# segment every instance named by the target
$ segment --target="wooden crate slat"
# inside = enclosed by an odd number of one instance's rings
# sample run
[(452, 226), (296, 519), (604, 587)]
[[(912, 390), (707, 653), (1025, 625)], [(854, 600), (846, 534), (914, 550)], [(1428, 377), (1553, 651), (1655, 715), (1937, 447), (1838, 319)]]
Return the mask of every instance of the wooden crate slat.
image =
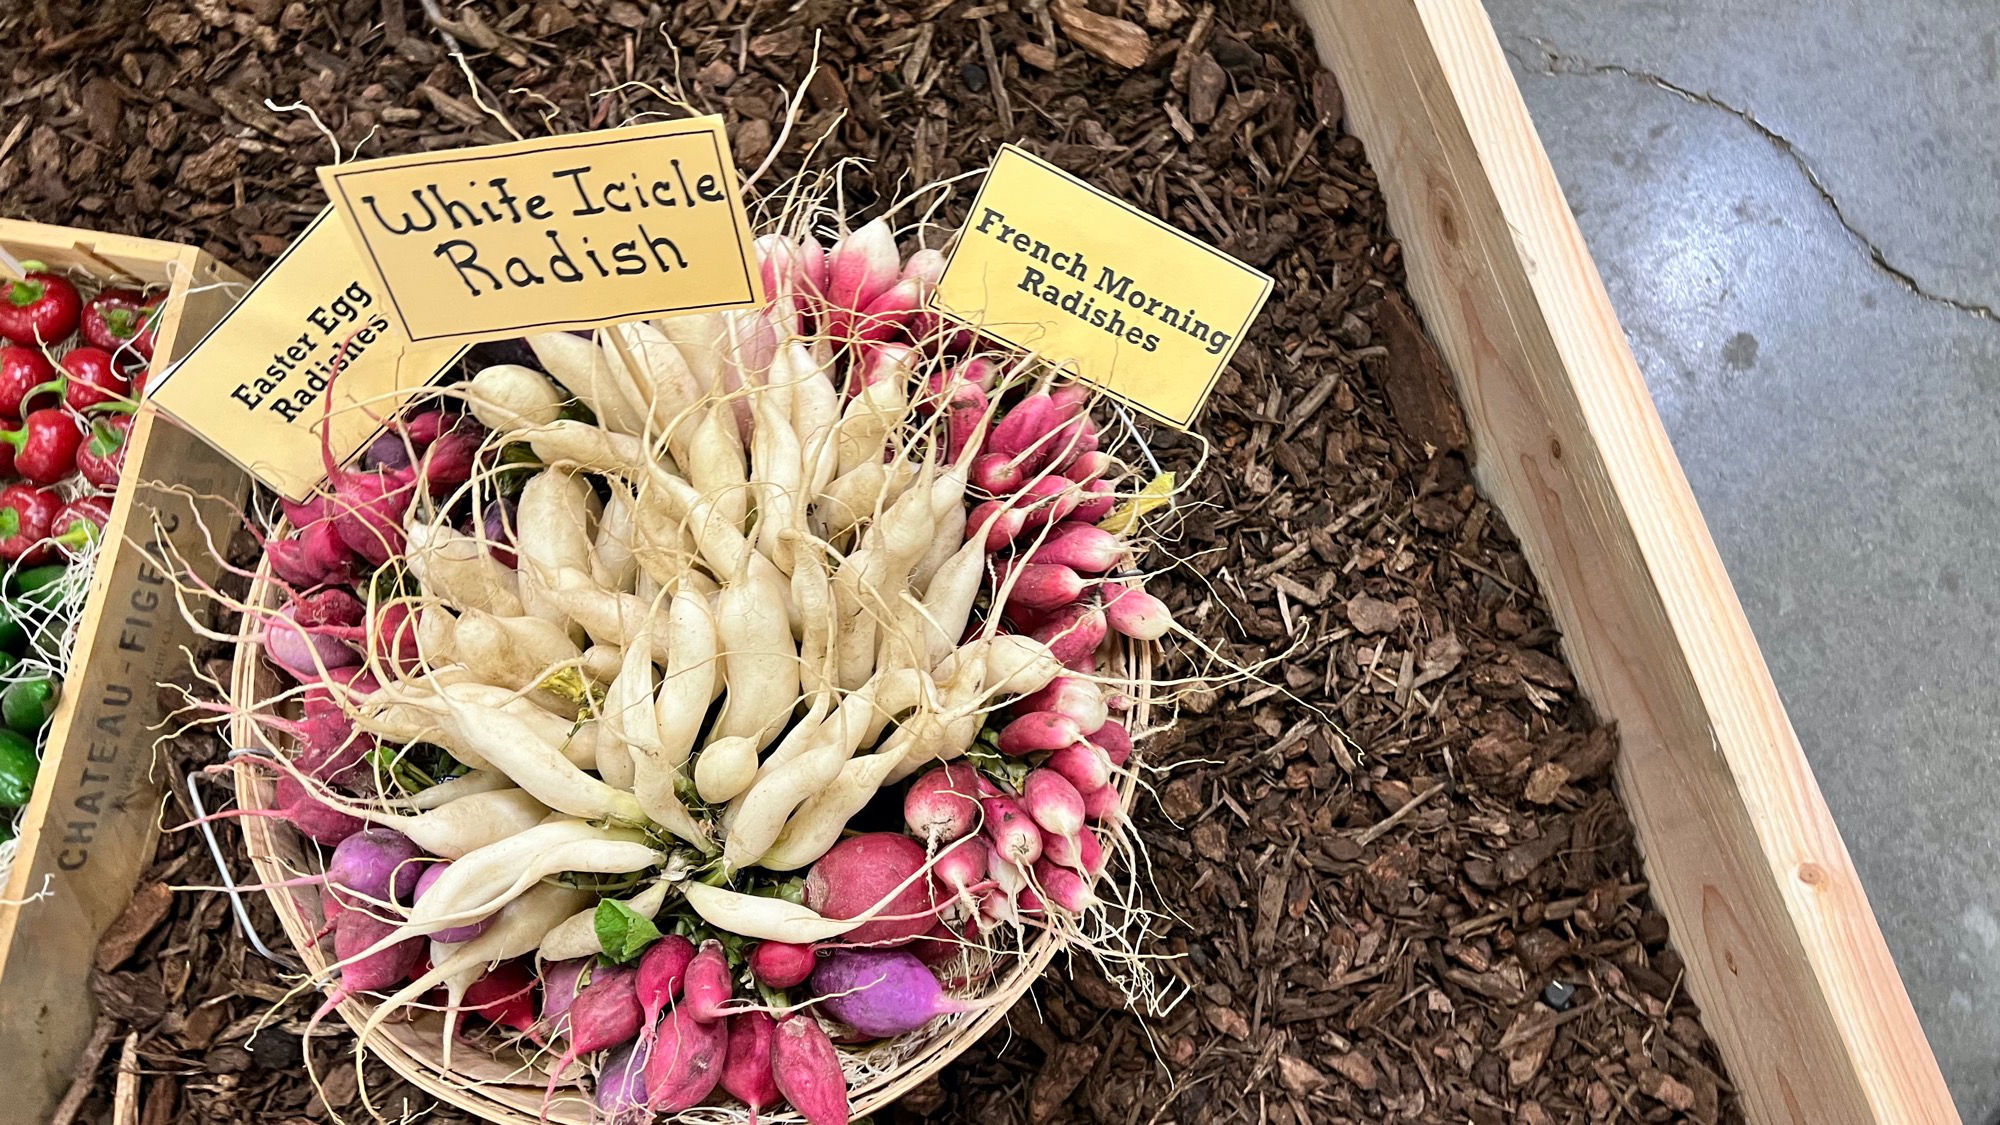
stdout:
[(1352, 129), (1366, 143), (1407, 261), (1411, 293), (1455, 374), (1475, 437), (1478, 479), (1519, 537), (1564, 634), (1564, 647), (1588, 698), (1621, 729), (1620, 789), (1633, 819), (1652, 888), (1689, 967), (1689, 986), (1756, 1123), (1943, 1122), (1958, 1120), (1840, 837), (1828, 813), (1485, 14), (1475, 0), (1299, 0), (1345, 95)]

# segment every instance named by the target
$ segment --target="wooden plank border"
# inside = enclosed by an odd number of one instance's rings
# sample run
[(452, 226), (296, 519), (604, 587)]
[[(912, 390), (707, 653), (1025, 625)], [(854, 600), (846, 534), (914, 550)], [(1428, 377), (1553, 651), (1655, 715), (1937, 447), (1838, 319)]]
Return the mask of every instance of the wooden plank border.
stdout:
[(1474, 435), (1479, 481), (1518, 535), (1565, 636), (1564, 649), (1589, 699), (1622, 733), (1621, 792), (1634, 821), (1653, 892), (1688, 965), (1688, 984), (1756, 1123), (1958, 1122), (1958, 1118), (1839, 835), (1820, 794), (1487, 18), (1476, 0), (1297, 0), (1344, 92), (1352, 130), (1367, 146), (1407, 261), (1410, 291), (1455, 375)]

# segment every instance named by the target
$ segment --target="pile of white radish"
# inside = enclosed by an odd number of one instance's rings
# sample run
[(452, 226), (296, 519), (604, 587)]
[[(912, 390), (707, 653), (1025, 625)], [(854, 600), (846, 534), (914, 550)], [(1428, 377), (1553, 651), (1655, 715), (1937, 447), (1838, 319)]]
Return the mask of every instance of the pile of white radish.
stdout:
[(255, 706), (278, 784), (272, 814), (332, 851), (319, 882), (334, 962), (328, 1002), (377, 993), (361, 1037), (419, 1001), (446, 1011), (445, 1052), (503, 1047), (539, 1054), (551, 1088), (586, 1072), (605, 1120), (639, 1121), (696, 1107), (790, 1108), (809, 1122), (844, 1122), (868, 1043), (920, 1034), (935, 1018), (976, 1008), (994, 961), (1046, 932), (1073, 941), (1122, 833), (1131, 684), (1098, 661), (1119, 636), (1152, 641), (1173, 628), (1165, 606), (1130, 577), (1135, 485), (1098, 430), (1090, 393), (1027, 356), (995, 351), (923, 308), (944, 260), (933, 250), (902, 259), (880, 220), (823, 249), (811, 236), (761, 238), (764, 307), (535, 337), (404, 413), (355, 467), (339, 469), (267, 549), (275, 607), (262, 607), (264, 654), (298, 685)]

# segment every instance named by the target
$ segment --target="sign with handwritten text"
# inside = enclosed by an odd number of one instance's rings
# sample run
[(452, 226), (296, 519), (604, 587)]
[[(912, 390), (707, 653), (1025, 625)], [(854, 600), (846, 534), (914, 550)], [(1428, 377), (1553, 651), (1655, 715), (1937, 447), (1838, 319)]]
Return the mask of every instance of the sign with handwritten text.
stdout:
[(319, 175), (383, 296), (389, 317), (414, 341), (475, 341), (698, 311), (749, 307), (762, 301), (752, 239), (721, 117), (704, 117), (470, 148), (389, 157), (322, 167)]
[(1002, 341), (1031, 350), (1162, 420), (1185, 428), (1191, 423), (1272, 289), (1271, 278), (1013, 145), (1002, 147), (976, 199), (932, 299), (934, 305)]

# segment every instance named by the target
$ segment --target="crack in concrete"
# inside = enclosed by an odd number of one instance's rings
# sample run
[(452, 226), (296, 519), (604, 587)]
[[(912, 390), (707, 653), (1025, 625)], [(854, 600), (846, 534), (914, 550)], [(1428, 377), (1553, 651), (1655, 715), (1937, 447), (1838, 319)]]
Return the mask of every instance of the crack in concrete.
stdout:
[(1841, 226), (1866, 251), (1875, 268), (1898, 283), (1906, 291), (1918, 297), (1988, 321), (2000, 320), (2000, 312), (1991, 306), (1935, 292), (1886, 258), (1884, 251), (1852, 220), (1819, 173), (1791, 141), (1759, 119), (1752, 111), (1730, 104), (1715, 95), (1691, 89), (1655, 74), (1614, 63), (1600, 63), (1559, 52), (1547, 41), (1530, 39), (1543, 55), (1543, 72), (1550, 76), (1577, 75), (1616, 75), (1646, 83), (1688, 101), (1720, 110), (1743, 121), (1796, 166)]

